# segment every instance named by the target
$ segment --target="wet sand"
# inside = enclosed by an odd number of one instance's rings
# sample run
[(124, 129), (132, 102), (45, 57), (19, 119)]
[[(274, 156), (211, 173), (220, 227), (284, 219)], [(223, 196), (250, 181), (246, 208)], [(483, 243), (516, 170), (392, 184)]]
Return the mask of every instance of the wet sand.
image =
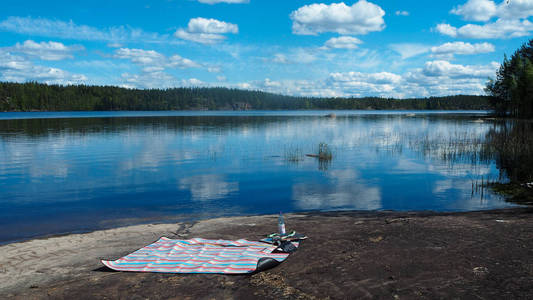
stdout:
[(296, 214), (286, 215), (287, 228), (307, 234), (310, 238), (302, 243), (300, 249), (279, 266), (259, 274), (234, 276), (203, 274), (185, 275), (175, 274), (112, 272), (101, 266), (99, 259), (116, 259), (148, 244), (163, 236), (181, 239), (197, 237), (231, 239), (246, 238), (254, 241), (277, 229), (277, 216), (257, 216), (213, 219), (192, 223), (140, 225), (86, 233), (46, 238), (0, 246), (0, 298), (17, 299), (119, 299), (238, 299), (257, 298), (261, 299), (380, 298), (390, 299), (415, 298), (494, 298), (533, 299), (533, 209), (515, 208), (511, 209), (463, 213), (395, 212), (343, 212)]

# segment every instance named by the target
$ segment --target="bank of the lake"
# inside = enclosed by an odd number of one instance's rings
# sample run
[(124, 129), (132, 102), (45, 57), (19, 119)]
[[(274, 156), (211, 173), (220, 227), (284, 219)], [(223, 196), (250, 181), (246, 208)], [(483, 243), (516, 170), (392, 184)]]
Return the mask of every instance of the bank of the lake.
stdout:
[(529, 207), (498, 210), (452, 213), (414, 212), (338, 212), (290, 214), (286, 216), (288, 229), (306, 233), (309, 237), (289, 259), (276, 268), (258, 274), (238, 276), (107, 272), (98, 261), (103, 258), (114, 259), (124, 255), (152, 242), (161, 236), (182, 239), (197, 237), (231, 239), (244, 238), (256, 240), (276, 229), (276, 215), (210, 219), (193, 223), (141, 225), (13, 243), (0, 247), (0, 294), (8, 298), (21, 299), (126, 298), (178, 298), (182, 299), (233, 298), (285, 299), (342, 298), (503, 298), (525, 299), (533, 297), (533, 212)]

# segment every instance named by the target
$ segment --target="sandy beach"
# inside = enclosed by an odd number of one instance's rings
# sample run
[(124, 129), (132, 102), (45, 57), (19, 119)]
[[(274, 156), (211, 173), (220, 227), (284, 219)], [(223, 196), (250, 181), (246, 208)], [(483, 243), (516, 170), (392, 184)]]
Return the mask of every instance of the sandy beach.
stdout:
[(87, 298), (112, 299), (230, 299), (255, 298), (302, 299), (383, 298), (388, 299), (417, 298), (533, 298), (533, 210), (525, 208), (512, 209), (459, 213), (404, 212), (346, 212), (286, 214), (287, 229), (304, 233), (309, 236), (297, 252), (276, 268), (258, 274), (233, 276), (215, 275), (191, 275), (111, 272), (101, 265), (99, 259), (116, 259), (148, 244), (163, 236), (180, 239), (197, 237), (231, 239), (246, 238), (255, 241), (276, 230), (276, 215), (210, 219), (192, 223), (138, 225), (94, 232), (45, 238), (0, 246), (0, 294), (7, 299), (83, 299)]

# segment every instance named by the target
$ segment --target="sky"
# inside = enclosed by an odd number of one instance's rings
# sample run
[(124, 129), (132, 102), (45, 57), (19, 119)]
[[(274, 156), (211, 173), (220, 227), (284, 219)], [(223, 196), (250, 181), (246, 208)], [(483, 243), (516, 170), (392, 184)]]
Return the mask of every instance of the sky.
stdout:
[(405, 0), (315, 1), (291, 0), (144, 0), (28, 1), (5, 1), (0, 12), (0, 81), (21, 82), (34, 81), (53, 84), (113, 85), (130, 88), (224, 87), (265, 91), (297, 96), (350, 97), (374, 96), (402, 98), (466, 94), (483, 94), (487, 79), (494, 76), (505, 54), (509, 56), (533, 36), (533, 0), (494, 1), (490, 0), (426, 1)]

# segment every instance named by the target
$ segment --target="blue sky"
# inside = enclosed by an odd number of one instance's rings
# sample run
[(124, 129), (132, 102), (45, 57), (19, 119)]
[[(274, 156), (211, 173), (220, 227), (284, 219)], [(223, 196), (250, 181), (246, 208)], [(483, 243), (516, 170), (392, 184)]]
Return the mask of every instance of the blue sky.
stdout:
[(459, 94), (481, 94), (488, 77), (493, 76), (504, 54), (511, 54), (532, 36), (533, 0), (494, 1), (490, 0), (428, 1), (337, 1), (265, 0), (194, 0), (94, 1), (6, 1), (0, 13), (0, 81), (32, 81), (66, 84), (114, 85), (133, 88), (163, 88), (187, 86), (219, 86), (259, 90), (292, 95), (317, 96), (358, 96), (411, 97)]

